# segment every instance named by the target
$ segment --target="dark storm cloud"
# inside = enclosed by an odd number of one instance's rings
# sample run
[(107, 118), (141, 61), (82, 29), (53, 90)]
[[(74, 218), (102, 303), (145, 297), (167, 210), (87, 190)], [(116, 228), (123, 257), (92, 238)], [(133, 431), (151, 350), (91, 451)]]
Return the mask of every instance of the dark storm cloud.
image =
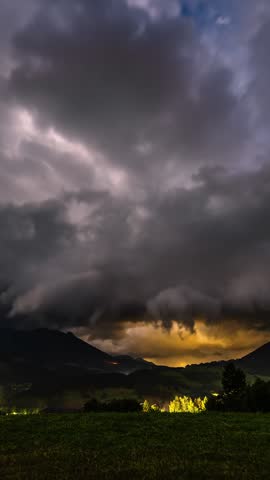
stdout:
[[(270, 279), (268, 266), (270, 257), (270, 229), (264, 219), (267, 214), (270, 197), (270, 169), (266, 167), (255, 173), (235, 176), (219, 170), (202, 172), (198, 178), (200, 182), (191, 192), (183, 188), (169, 195), (157, 204), (154, 198), (148, 203), (149, 217), (135, 220), (135, 215), (138, 205), (122, 203), (105, 193), (89, 192), (67, 196), (57, 203), (50, 202), (46, 205), (5, 208), (1, 210), (1, 223), (4, 227), (1, 236), (1, 252), (6, 261), (6, 270), (12, 278), (16, 277), (16, 296), (10, 321), (19, 314), (31, 313), (27, 321), (61, 327), (89, 325), (93, 336), (108, 338), (118, 334), (122, 322), (143, 320), (153, 322), (162, 319), (165, 328), (170, 328), (173, 319), (193, 330), (195, 318), (202, 316), (207, 322), (214, 323), (226, 318), (234, 318), (264, 328), (269, 328), (268, 315), (270, 308), (268, 289)], [(69, 210), (73, 204), (86, 205), (90, 216), (80, 224), (71, 224)], [(239, 202), (239, 189), (244, 195)]]
[[(1, 114), (0, 151), (0, 246), (1, 282), (8, 285), (1, 297), (5, 312), (5, 323), (30, 326), (49, 325), (56, 327), (88, 327), (93, 338), (113, 338), (124, 335), (126, 322), (163, 322), (164, 329), (170, 329), (174, 320), (193, 331), (196, 317), (203, 317), (208, 324), (217, 324), (227, 318), (268, 330), (269, 294), (270, 227), (267, 221), (270, 197), (270, 170), (268, 162), (250, 172), (250, 146), (258, 134), (250, 129), (250, 102), (237, 90), (234, 69), (212, 55), (193, 22), (170, 12), (152, 15), (147, 1), (147, 9), (131, 7), (123, 0), (41, 1), (38, 9), (13, 36), (12, 68), (2, 81), (0, 94), (7, 113)], [(10, 139), (16, 138), (17, 131), (22, 137), (14, 153)], [(100, 177), (114, 180), (103, 183)]]
[(269, 60), (268, 49), (270, 38), (269, 28), (270, 26), (270, 17), (269, 4), (268, 9), (264, 14), (259, 17), (259, 23), (257, 30), (250, 43), (250, 49), (251, 65), (253, 68), (252, 84), (253, 94), (257, 103), (257, 113), (266, 137), (268, 136), (268, 132), (270, 117), (269, 113), (270, 101), (269, 91), (270, 69), (270, 64)]
[(10, 51), (12, 38), (16, 31), (24, 26), (35, 11), (39, 4), (39, 0), (23, 0), (23, 9), (21, 0), (1, 0), (1, 11), (0, 22), (1, 26), (0, 33), (0, 52), (1, 56), (0, 69), (0, 80), (2, 75), (5, 76), (10, 69), (12, 64), (10, 56)]
[(193, 24), (180, 17), (162, 17), (153, 21), (145, 10), (128, 7), (125, 1), (100, 0), (100, 2), (79, 0), (75, 2), (59, 1), (45, 3), (29, 25), (15, 37), (14, 46), (17, 62), (10, 79), (10, 90), (18, 102), (32, 109), (39, 121), (52, 125), (74, 137), (96, 146), (106, 153), (112, 162), (137, 169), (157, 167), (157, 163), (180, 161), (182, 165), (192, 162), (213, 163), (229, 160), (233, 161), (245, 142), (248, 128), (243, 104), (232, 92), (232, 73), (221, 64), (212, 64)]

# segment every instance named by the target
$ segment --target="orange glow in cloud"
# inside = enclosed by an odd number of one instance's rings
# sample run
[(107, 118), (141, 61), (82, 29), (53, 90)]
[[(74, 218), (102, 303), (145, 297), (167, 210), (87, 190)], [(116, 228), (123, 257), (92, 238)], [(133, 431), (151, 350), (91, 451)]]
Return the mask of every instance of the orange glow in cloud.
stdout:
[(179, 328), (175, 321), (171, 331), (167, 332), (159, 326), (147, 325), (142, 322), (137, 324), (127, 324), (123, 337), (115, 340), (99, 340), (91, 341), (95, 346), (109, 353), (120, 354), (124, 354), (129, 353), (134, 356), (140, 357), (153, 362), (159, 365), (166, 365), (174, 367), (184, 366), (188, 364), (232, 359), (241, 357), (263, 344), (269, 341), (269, 333), (238, 325), (233, 320), (217, 325), (207, 325), (201, 320), (197, 320), (195, 326), (195, 333), (192, 333), (187, 329), (183, 327)]

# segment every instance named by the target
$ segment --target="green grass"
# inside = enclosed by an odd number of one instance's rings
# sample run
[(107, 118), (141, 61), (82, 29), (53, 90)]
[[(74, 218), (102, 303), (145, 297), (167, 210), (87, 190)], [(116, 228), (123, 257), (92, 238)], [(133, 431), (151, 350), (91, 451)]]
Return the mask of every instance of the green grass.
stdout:
[(233, 479), (269, 479), (270, 471), (270, 415), (256, 414), (207, 414), (198, 415), (184, 414), (96, 414), (45, 415), (13, 417), (0, 417), (0, 480), (18, 479), (31, 480), (35, 479), (70, 480), (88, 479), (125, 480), (167, 480), (194, 479), (198, 480)]

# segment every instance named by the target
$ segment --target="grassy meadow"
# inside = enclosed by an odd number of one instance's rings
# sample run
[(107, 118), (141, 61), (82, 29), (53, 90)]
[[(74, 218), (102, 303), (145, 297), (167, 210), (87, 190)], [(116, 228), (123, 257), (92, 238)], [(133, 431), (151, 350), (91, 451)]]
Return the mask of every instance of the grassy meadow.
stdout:
[(224, 414), (220, 413), (188, 414), (109, 414), (82, 414), (7, 416), (0, 417), (0, 473), (1, 480), (21, 479), (25, 480), (42, 479), (66, 480), (91, 479), (121, 480), (206, 479), (269, 479), (270, 465), (270, 415), (258, 414)]

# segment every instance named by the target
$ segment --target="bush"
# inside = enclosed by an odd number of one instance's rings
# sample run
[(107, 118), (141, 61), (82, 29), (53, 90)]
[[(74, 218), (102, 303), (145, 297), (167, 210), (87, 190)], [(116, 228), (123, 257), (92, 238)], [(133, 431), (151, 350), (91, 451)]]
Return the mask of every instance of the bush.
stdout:
[(161, 411), (160, 407), (156, 404), (152, 404), (150, 408), (150, 412), (161, 412)]
[(139, 402), (137, 400), (133, 399), (118, 399), (120, 400), (115, 399), (110, 402), (105, 404), (105, 411), (114, 412), (136, 412), (141, 411), (141, 407)]
[(101, 411), (101, 406), (103, 405), (94, 398), (86, 402), (84, 406), (84, 411), (87, 412), (96, 412)]
[(115, 399), (108, 402), (99, 402), (95, 399), (90, 399), (84, 406), (84, 411), (87, 412), (136, 412), (141, 411), (141, 405), (137, 400), (133, 399)]

